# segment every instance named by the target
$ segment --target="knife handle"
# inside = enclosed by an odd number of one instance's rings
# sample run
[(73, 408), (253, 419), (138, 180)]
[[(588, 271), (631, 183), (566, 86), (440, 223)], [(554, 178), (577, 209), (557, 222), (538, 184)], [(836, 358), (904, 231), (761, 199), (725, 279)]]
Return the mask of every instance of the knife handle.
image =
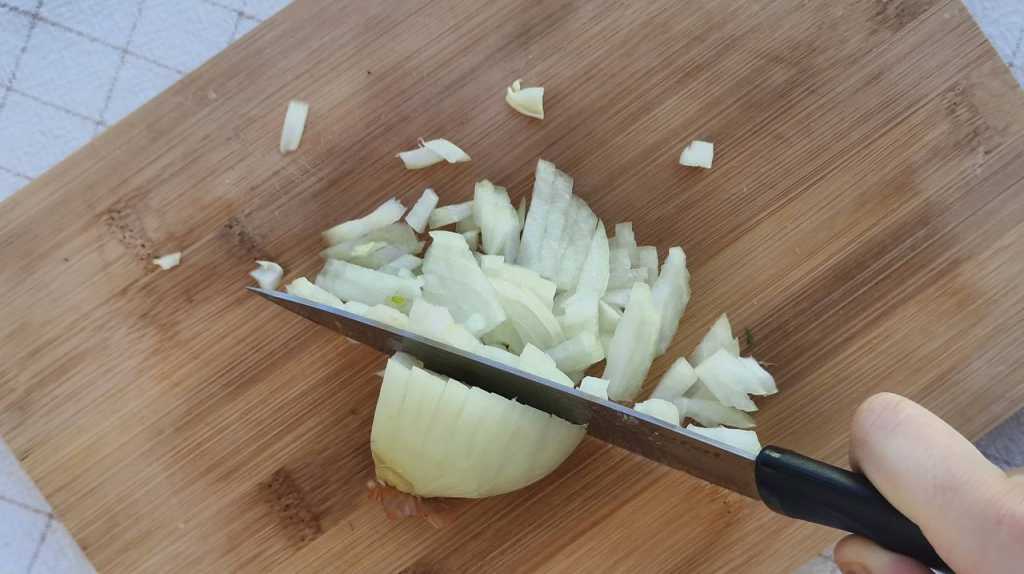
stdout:
[(771, 510), (786, 516), (831, 527), (863, 536), (892, 551), (914, 558), (926, 566), (944, 572), (952, 572), (925, 537), (919, 527), (893, 507), (865, 476), (815, 460), (785, 449), (769, 446), (761, 451), (756, 460), (755, 469), (756, 483), (762, 500)]

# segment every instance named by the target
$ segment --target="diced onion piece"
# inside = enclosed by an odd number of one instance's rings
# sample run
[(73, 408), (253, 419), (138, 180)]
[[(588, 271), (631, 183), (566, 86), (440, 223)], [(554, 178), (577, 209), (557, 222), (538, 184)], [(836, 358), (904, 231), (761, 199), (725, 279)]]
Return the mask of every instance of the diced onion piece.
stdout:
[(473, 215), (469, 217), (456, 222), (455, 228), (456, 232), (463, 233), (470, 231), (479, 231), (480, 227), (477, 223)]
[(388, 246), (396, 249), (404, 254), (416, 254), (422, 251), (424, 243), (418, 239), (414, 231), (408, 224), (396, 222), (373, 230), (361, 236), (332, 245), (321, 252), (321, 256), (325, 258), (345, 260), (359, 264), (356, 260), (361, 257), (370, 257), (375, 250)]
[(713, 381), (710, 385), (722, 380), (728, 381), (731, 385), (743, 391), (744, 393), (763, 396), (773, 394), (777, 391), (773, 377), (754, 359), (749, 357), (743, 358), (735, 356), (723, 349), (720, 350), (700, 364), (704, 367), (705, 377), (712, 377)]
[(480, 498), (505, 493), (525, 486), (547, 475), (569, 456), (584, 436), (584, 428), (516, 402), (451, 379), (446, 379), (417, 367), (409, 368), (391, 359), (386, 369), (371, 431), (371, 447), (378, 480), (403, 492), (424, 497)]
[(636, 278), (631, 274), (630, 249), (625, 247), (610, 246), (609, 255), (609, 278), (607, 284), (607, 289), (610, 290), (626, 288), (631, 288)]
[(756, 455), (760, 452), (762, 448), (757, 436), (756, 432), (748, 430), (733, 429), (722, 427), (705, 428), (690, 424), (685, 428), (688, 430), (749, 453)]
[(283, 268), (278, 264), (271, 261), (257, 260), (258, 267), (248, 274), (255, 279), (261, 288), (267, 290), (273, 290), (277, 288), (283, 276)]
[(630, 273), (634, 282), (638, 281), (649, 284), (653, 283), (649, 274), (649, 269), (645, 268), (631, 268)]
[(493, 185), (489, 180), (482, 180), (475, 184), (473, 207), (473, 219), (480, 228), (482, 243), (482, 251), (487, 254), (500, 254), (505, 256), (506, 260), (514, 261), (518, 253), (520, 227), (517, 213), (510, 200), (508, 193), (503, 187)]
[(522, 352), (525, 345), (518, 333), (509, 321), (506, 321), (493, 329), (481, 335), (481, 340), (489, 345), (507, 349), (516, 355), (518, 360), (518, 353)]
[(609, 381), (595, 377), (586, 376), (582, 380), (579, 387), (579, 390), (604, 400), (608, 400), (607, 390), (609, 385)]
[(602, 300), (612, 306), (624, 309), (628, 304), (630, 295), (632, 291), (632, 288), (623, 288), (612, 290), (606, 292)]
[[(488, 345), (482, 345), (476, 350), (477, 354), (496, 362), (515, 368), (519, 369), (520, 360), (518, 355), (499, 347)], [(496, 329), (490, 333), (493, 333), (499, 329)]]
[(737, 338), (733, 337), (732, 330), (729, 320), (726, 314), (722, 314), (712, 326), (699, 344), (691, 357), (690, 361), (692, 365), (697, 366), (720, 349), (725, 349), (731, 354), (735, 356), (739, 356), (739, 343)]
[(304, 298), (311, 301), (325, 305), (340, 308), (344, 308), (345, 304), (341, 299), (324, 289), (315, 285), (305, 277), (300, 277), (286, 285), (285, 290), (291, 295)]
[(396, 259), (379, 268), (379, 271), (400, 276), (411, 276), (413, 271), (419, 268), (422, 264), (422, 258), (409, 254), (403, 254)]
[(685, 147), (680, 156), (679, 163), (684, 166), (695, 167), (699, 167), (707, 169), (711, 169), (714, 153), (714, 148), (712, 143), (699, 140), (695, 140)]
[(423, 295), (419, 282), (414, 279), (408, 279), (362, 267), (343, 261), (331, 259), (327, 261), (323, 269), (316, 278), (316, 285), (332, 293), (344, 301), (357, 301), (370, 305), (382, 304), (402, 309), (408, 309), (414, 299)]
[(182, 252), (175, 252), (173, 253), (167, 254), (153, 259), (152, 262), (163, 270), (169, 270), (179, 265), (181, 260)]
[(599, 311), (598, 315), (599, 321), (599, 332), (604, 333), (613, 333), (619, 321), (621, 320), (622, 314), (619, 310), (604, 301), (599, 301)]
[(410, 327), (408, 318), (405, 314), (391, 306), (379, 304), (369, 307), (363, 314), (365, 317), (396, 328), (406, 330)]
[(423, 265), (423, 296), (430, 302), (447, 307), (457, 322), (466, 322), (473, 314), (479, 314), (483, 319), (483, 334), (507, 320), (497, 294), (470, 251), (465, 239), (461, 234), (445, 231), (434, 231), (430, 234), (432, 242), (425, 255)]
[(737, 373), (744, 373), (735, 369), (735, 363), (730, 359), (738, 359), (725, 349), (719, 349), (717, 352), (697, 366), (695, 370), (699, 378), (722, 404), (748, 412), (752, 412), (758, 410), (756, 405), (749, 399), (747, 388), (750, 383), (746, 378), (737, 378)]
[(559, 289), (568, 291), (573, 289), (577, 286), (582, 269), (586, 263), (593, 240), (596, 227), (599, 221), (597, 217), (585, 202), (577, 196), (572, 196), (570, 208), (571, 215), (568, 219), (562, 243), (563, 244), (555, 279)]
[(543, 102), (544, 87), (539, 87), (521, 88), (520, 84), (520, 80), (516, 80), (506, 91), (505, 100), (515, 110), (524, 115), (538, 119), (544, 119)]
[(425, 141), (420, 141), (421, 146), (432, 151), (440, 156), (449, 163), (469, 162), (472, 158), (463, 150), (448, 140), (441, 138)]
[(649, 286), (638, 282), (633, 287), (628, 306), (614, 333), (608, 352), (606, 368), (602, 377), (610, 381), (609, 396), (614, 400), (633, 400), (638, 393), (653, 361), (655, 355), (660, 323), (658, 309), (654, 306)]
[(409, 313), (410, 331), (441, 342), (447, 329), (456, 322), (446, 307), (430, 303), (423, 299), (416, 299), (412, 303)]
[(638, 403), (632, 408), (636, 411), (657, 418), (673, 425), (679, 425), (680, 421), (680, 414), (677, 408), (673, 403), (666, 400), (653, 398), (646, 401)]
[(659, 276), (659, 266), (657, 250), (656, 246), (638, 246), (631, 252), (631, 266), (634, 268), (642, 268), (647, 269), (648, 282), (652, 282)]
[(540, 272), (542, 265), (542, 247), (548, 215), (554, 192), (554, 180), (558, 171), (553, 163), (540, 159), (537, 164), (532, 195), (523, 226), (520, 249), (516, 262), (520, 265)]
[(608, 288), (609, 278), (609, 243), (603, 222), (598, 220), (590, 240), (585, 260), (578, 275), (575, 289), (575, 293), (588, 293), (598, 298), (602, 297)]
[(681, 397), (698, 379), (696, 372), (685, 358), (679, 357), (672, 365), (664, 375), (652, 393), (651, 398), (670, 400)]
[(308, 103), (296, 100), (289, 101), (283, 125), (280, 142), (280, 153), (285, 154), (297, 150), (300, 144), (303, 134), (308, 114), (309, 108)]
[(491, 276), (490, 281), (508, 321), (518, 334), (522, 342), (535, 345), (543, 349), (551, 348), (564, 340), (562, 327), (549, 308), (532, 292), (509, 281)]
[(631, 222), (622, 222), (616, 224), (614, 230), (615, 234), (612, 240), (612, 246), (626, 249), (627, 255), (631, 256), (637, 247), (634, 230)]
[(691, 418), (703, 427), (726, 426), (746, 429), (755, 427), (754, 419), (747, 414), (736, 409), (722, 405), (714, 399), (710, 400), (690, 398), (677, 398), (672, 400), (679, 410), (681, 418)]
[(332, 246), (340, 243), (358, 238), (378, 229), (399, 221), (405, 213), (405, 208), (399, 200), (393, 198), (378, 207), (368, 215), (361, 218), (344, 222), (323, 232), (323, 236), (327, 244)]
[(581, 371), (605, 358), (603, 347), (594, 332), (585, 331), (551, 348), (547, 352), (554, 360), (560, 370), (567, 373)]
[(405, 218), (406, 223), (414, 230), (418, 233), (424, 232), (431, 214), (437, 205), (439, 200), (437, 194), (430, 188), (426, 188), (421, 196), (409, 211)]
[(568, 298), (564, 305), (563, 314), (558, 317), (559, 322), (562, 326), (563, 332), (567, 338), (575, 337), (585, 332), (599, 333), (598, 302), (594, 295), (586, 293), (577, 293)]
[(481, 232), (478, 230), (468, 231), (460, 233), (464, 238), (470, 250), (477, 250), (479, 246), (480, 240), (480, 236)]
[(661, 325), (659, 334), (658, 349), (658, 355), (665, 353), (672, 341), (678, 329), (679, 324), (690, 298), (690, 276), (686, 266), (686, 257), (681, 247), (673, 247), (669, 251), (660, 274), (652, 287), (652, 296), (655, 305), (661, 312)]
[(542, 301), (550, 311), (553, 307), (553, 302), (556, 291), (556, 284), (542, 277), (533, 270), (517, 265), (506, 262), (503, 256), (497, 255), (483, 255), (480, 264), (482, 269), (488, 277), (500, 279), (507, 281), (532, 292)]
[(570, 387), (574, 387), (574, 383), (566, 374), (559, 370), (553, 359), (546, 353), (532, 344), (527, 343), (519, 358), (519, 368), (524, 371), (531, 373), (550, 381), (556, 383)]
[(425, 168), (444, 161), (444, 157), (432, 150), (426, 147), (419, 147), (414, 149), (398, 153), (397, 156), (403, 163), (406, 169), (413, 170)]
[(541, 249), (541, 268), (537, 270), (546, 278), (556, 280), (560, 265), (560, 257), (568, 240), (566, 230), (571, 222), (570, 215), (576, 213), (571, 210), (572, 202), (573, 179), (564, 172), (558, 171), (555, 175), (552, 199), (545, 226), (543, 243)]
[(473, 216), (473, 201), (449, 205), (434, 209), (428, 220), (428, 228), (434, 229), (456, 223)]
[(524, 226), (526, 218), (527, 206), (527, 201), (525, 196), (520, 199), (517, 209), (517, 214), (519, 221), (520, 229)]

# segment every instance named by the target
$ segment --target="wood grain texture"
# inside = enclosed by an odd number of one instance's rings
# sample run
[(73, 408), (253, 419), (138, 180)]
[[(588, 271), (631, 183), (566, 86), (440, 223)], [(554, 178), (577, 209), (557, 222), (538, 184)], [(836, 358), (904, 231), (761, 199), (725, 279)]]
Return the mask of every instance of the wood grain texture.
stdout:
[[(332, 335), (242, 291), (255, 258), (279, 260), (292, 274), (311, 273), (318, 267), (319, 229), (366, 212), (392, 194), (411, 201), (429, 184), (449, 203), (469, 197), (474, 179), (486, 177), (508, 187), (516, 200), (529, 190), (535, 160), (543, 156), (575, 176), (578, 192), (608, 224), (631, 219), (643, 244), (686, 247), (695, 295), (673, 348), (655, 365), (655, 375), (694, 343), (722, 310), (756, 335), (758, 357), (771, 364), (782, 391), (758, 412), (762, 439), (838, 463), (845, 461), (848, 422), (857, 403), (878, 390), (894, 390), (918, 400), (974, 438), (1024, 405), (1023, 354), (1014, 334), (1024, 315), (1024, 96), (957, 0), (618, 2), (611, 1), (485, 2), (426, 0), (382, 3), (300, 0), (6, 202), (0, 220), (0, 287), (8, 299), (0, 311), (0, 430), (100, 572), (523, 572), (528, 571), (787, 572), (837, 537), (835, 532), (774, 516), (762, 506), (588, 438), (560, 470), (534, 487), (472, 505), (454, 526), (440, 532), (419, 521), (388, 522), (366, 499), (364, 481), (372, 472), (368, 438), (383, 357)], [(472, 163), (407, 173), (393, 155), (422, 137), (449, 137), (473, 155)], [(503, 88), (516, 77), (545, 86), (547, 119), (539, 123), (513, 113), (502, 100)], [(312, 103), (302, 149), (282, 158), (276, 145), (286, 104), (293, 97)], [(716, 141), (716, 163), (712, 171), (681, 169), (675, 162), (682, 145), (699, 136)], [(163, 273), (147, 263), (151, 255), (184, 250), (183, 266)]]

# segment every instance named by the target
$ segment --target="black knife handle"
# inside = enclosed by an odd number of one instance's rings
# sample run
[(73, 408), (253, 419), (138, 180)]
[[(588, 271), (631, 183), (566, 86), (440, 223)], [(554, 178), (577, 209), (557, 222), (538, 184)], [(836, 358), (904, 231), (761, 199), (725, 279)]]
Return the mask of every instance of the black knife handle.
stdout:
[(770, 509), (783, 515), (861, 535), (892, 551), (911, 557), (931, 568), (946, 572), (952, 572), (924, 536), (919, 527), (893, 507), (863, 475), (830, 465), (781, 448), (769, 446), (763, 449), (756, 459), (755, 472), (757, 486), (762, 500)]

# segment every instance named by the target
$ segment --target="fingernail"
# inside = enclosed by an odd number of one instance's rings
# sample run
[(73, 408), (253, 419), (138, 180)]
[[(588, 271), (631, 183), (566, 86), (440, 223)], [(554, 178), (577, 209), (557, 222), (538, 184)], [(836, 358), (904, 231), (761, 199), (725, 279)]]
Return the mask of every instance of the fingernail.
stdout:
[(867, 566), (862, 563), (843, 562), (836, 564), (842, 574), (871, 574)]

